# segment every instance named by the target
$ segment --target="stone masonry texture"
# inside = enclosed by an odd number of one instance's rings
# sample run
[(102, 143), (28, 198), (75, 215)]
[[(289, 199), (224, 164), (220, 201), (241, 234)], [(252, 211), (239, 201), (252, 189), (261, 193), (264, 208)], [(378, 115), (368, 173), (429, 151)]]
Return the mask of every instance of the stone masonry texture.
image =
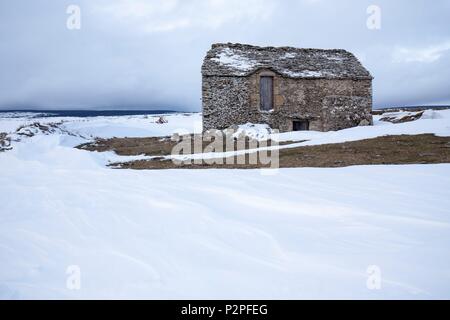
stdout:
[[(270, 47), (266, 48), (235, 44), (215, 44), (207, 54), (202, 69), (202, 84), (203, 130), (222, 129), (245, 123), (266, 123), (272, 128), (284, 132), (293, 130), (293, 121), (308, 120), (310, 130), (323, 131), (339, 130), (360, 125), (372, 125), (372, 76), (351, 53), (344, 50), (300, 49), (286, 47), (278, 48)], [(273, 111), (260, 111), (260, 79), (263, 75), (273, 77)]]

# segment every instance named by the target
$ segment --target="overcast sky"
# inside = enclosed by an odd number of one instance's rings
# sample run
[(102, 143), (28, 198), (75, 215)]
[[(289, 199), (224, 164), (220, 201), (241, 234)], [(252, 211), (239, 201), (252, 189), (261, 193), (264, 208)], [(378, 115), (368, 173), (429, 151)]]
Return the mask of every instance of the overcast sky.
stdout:
[[(381, 1), (349, 0), (79, 0), (1, 0), (0, 8), (0, 109), (23, 108), (115, 108), (172, 109), (198, 111), (201, 107), (201, 64), (207, 50), (214, 42), (235, 42), (263, 45), (323, 48), (342, 48), (354, 52), (374, 77), (374, 106), (433, 104), (450, 104), (450, 0), (420, 1), (393, 0)], [(67, 29), (68, 5), (78, 5), (81, 10), (81, 29)], [(367, 20), (373, 15), (366, 13), (369, 5), (377, 5), (381, 10), (381, 29), (368, 29)]]

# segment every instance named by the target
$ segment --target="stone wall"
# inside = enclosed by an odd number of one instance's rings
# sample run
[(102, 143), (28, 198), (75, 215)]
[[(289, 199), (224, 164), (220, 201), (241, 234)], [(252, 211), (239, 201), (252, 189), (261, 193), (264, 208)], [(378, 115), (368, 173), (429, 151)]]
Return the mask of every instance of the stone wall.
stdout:
[[(323, 131), (338, 130), (364, 124), (372, 124), (372, 87), (371, 80), (331, 79), (294, 79), (283, 77), (268, 69), (262, 69), (247, 77), (203, 76), (203, 130), (216, 129), (224, 129), (236, 124), (255, 123), (267, 123), (273, 128), (283, 132), (292, 130), (292, 124), (294, 120), (308, 120), (310, 124), (310, 130)], [(274, 77), (274, 110), (269, 112), (260, 110), (259, 80), (261, 76), (269, 76)]]

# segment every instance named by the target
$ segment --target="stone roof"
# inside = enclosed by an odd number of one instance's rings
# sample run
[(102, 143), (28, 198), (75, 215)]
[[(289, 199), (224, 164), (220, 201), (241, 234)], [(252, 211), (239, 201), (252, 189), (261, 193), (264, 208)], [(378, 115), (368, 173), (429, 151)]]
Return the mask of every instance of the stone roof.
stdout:
[(373, 79), (370, 74), (353, 54), (345, 50), (339, 49), (304, 49), (289, 47), (262, 47), (240, 44), (213, 44), (206, 56), (202, 68), (202, 74), (205, 76), (237, 76), (242, 77), (247, 76), (262, 68), (270, 69), (284, 77), (293, 78), (334, 79)]

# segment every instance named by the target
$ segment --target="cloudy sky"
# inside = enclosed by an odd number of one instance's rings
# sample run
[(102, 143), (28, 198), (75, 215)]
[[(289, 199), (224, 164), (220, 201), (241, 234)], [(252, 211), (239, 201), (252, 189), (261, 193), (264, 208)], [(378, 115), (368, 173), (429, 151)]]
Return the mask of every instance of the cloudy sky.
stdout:
[[(200, 67), (206, 51), (214, 42), (238, 42), (259, 45), (287, 46), (321, 48), (342, 48), (354, 52), (374, 76), (374, 103), (376, 107), (397, 105), (450, 104), (450, 0), (421, 1), (387, 0), (167, 0), (1, 0), (0, 8), (0, 109), (27, 108), (135, 108), (154, 109), (201, 110), (201, 82)], [(81, 29), (68, 29), (67, 23), (73, 15), (66, 13), (69, 5), (77, 5), (81, 11)], [(381, 11), (380, 29), (373, 29), (373, 12), (370, 5), (376, 5)]]

